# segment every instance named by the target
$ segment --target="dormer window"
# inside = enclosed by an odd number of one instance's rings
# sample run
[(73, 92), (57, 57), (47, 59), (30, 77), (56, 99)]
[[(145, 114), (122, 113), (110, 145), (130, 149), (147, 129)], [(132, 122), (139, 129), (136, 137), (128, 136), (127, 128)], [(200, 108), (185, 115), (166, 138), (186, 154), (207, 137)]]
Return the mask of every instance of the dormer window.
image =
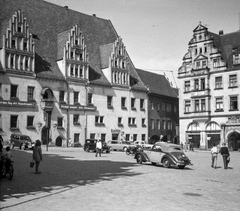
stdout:
[(207, 62), (206, 61), (202, 61), (202, 68), (203, 68), (207, 66)]
[(200, 67), (200, 62), (198, 62), (200, 61), (196, 62), (196, 68), (199, 69)]
[(201, 34), (199, 37), (199, 40), (203, 39), (202, 38)]

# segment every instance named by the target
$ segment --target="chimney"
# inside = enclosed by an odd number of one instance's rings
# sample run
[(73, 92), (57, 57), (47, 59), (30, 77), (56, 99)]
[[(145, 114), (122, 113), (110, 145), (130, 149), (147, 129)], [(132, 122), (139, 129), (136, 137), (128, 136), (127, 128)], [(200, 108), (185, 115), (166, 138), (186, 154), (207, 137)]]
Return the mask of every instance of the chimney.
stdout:
[(96, 14), (91, 15), (94, 17), (96, 17)]
[(224, 34), (223, 30), (220, 30), (219, 33), (219, 35), (223, 35)]
[(65, 9), (68, 9), (68, 6), (64, 6)]

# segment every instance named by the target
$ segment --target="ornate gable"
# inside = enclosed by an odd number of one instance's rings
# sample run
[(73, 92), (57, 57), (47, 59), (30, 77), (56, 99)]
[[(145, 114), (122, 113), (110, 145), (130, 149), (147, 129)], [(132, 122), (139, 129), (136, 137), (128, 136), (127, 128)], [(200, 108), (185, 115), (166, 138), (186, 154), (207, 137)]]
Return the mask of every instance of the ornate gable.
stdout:
[(121, 38), (119, 37), (115, 42), (113, 45), (113, 51), (109, 59), (109, 64), (111, 72), (111, 80), (110, 80), (112, 84), (125, 85), (129, 86), (130, 84), (130, 61), (124, 45)]
[(88, 80), (89, 76), (89, 70), (88, 57), (87, 48), (85, 44), (85, 39), (82, 33), (78, 27), (79, 26), (74, 26), (71, 30), (66, 33), (68, 33), (68, 37), (63, 50), (63, 58), (64, 68), (63, 73), (66, 77), (78, 79), (83, 79)]
[(25, 17), (23, 13), (19, 9), (12, 17), (9, 21), (9, 27), (7, 28), (6, 33), (3, 37), (3, 46), (2, 50), (3, 62), (2, 66), (4, 71), (10, 71), (16, 74), (33, 74), (35, 71), (35, 47), (34, 43), (33, 36), (29, 31), (29, 26)]
[(195, 61), (203, 60), (207, 60), (208, 58), (208, 57), (201, 54), (197, 56), (194, 60)]

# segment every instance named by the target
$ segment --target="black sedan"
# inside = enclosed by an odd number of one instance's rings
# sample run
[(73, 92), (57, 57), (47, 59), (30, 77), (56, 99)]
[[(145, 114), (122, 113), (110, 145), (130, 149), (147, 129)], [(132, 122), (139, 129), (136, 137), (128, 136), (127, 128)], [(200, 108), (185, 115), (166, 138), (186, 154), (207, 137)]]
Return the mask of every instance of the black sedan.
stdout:
[(143, 162), (150, 162), (154, 165), (158, 164), (162, 164), (164, 167), (169, 168), (171, 165), (176, 166), (181, 169), (182, 169), (187, 165), (191, 165), (191, 161), (189, 159), (184, 153), (180, 146), (175, 144), (163, 142), (156, 142), (150, 149), (146, 149), (145, 148), (143, 152), (140, 151), (135, 154), (135, 158), (137, 162), (137, 163), (141, 164)]

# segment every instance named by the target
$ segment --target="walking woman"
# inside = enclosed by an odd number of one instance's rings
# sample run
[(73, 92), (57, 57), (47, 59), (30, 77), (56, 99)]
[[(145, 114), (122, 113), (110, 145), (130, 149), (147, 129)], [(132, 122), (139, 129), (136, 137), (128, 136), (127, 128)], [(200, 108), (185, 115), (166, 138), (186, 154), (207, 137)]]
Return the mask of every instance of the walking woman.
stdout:
[(33, 152), (33, 160), (34, 160), (36, 165), (35, 166), (35, 174), (40, 174), (41, 172), (39, 170), (40, 161), (42, 161), (42, 155), (41, 142), (40, 140), (36, 140), (35, 147), (34, 145)]

